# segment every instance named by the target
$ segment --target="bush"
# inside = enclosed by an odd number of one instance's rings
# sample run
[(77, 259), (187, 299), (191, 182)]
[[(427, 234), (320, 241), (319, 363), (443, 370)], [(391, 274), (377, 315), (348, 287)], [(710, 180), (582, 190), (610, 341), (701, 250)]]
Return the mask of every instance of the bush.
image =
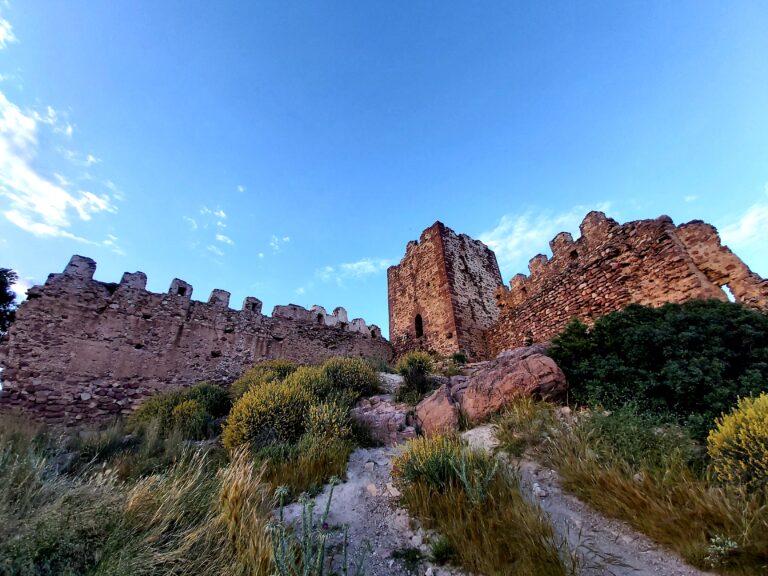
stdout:
[(467, 357), (465, 353), (460, 351), (455, 353), (451, 356), (451, 360), (456, 364), (461, 365), (463, 365), (467, 363)]
[(399, 374), (403, 376), (407, 387), (420, 393), (426, 391), (428, 384), (427, 376), (432, 371), (433, 367), (432, 359), (427, 353), (418, 351), (406, 353), (397, 363), (396, 369)]
[[(202, 429), (206, 431), (213, 431), (213, 420), (225, 416), (229, 411), (231, 404), (227, 391), (221, 387), (207, 382), (202, 382), (186, 389), (178, 389), (156, 394), (148, 398), (128, 417), (128, 428), (137, 431), (148, 426), (153, 422), (157, 423), (161, 436), (166, 436), (171, 433), (177, 423), (174, 413), (177, 406), (188, 401), (195, 401), (200, 408), (200, 414), (204, 413), (207, 417)], [(189, 406), (184, 410), (190, 412)]]
[(313, 402), (313, 396), (307, 389), (299, 385), (290, 377), (283, 381), (274, 381), (252, 389), (247, 392), (234, 404), (223, 431), (222, 440), (225, 447), (231, 451), (245, 444), (249, 444), (255, 448), (277, 441), (296, 442), (305, 431), (307, 411)]
[(447, 487), (458, 480), (456, 466), (463, 449), (463, 444), (457, 436), (438, 436), (433, 438), (419, 437), (407, 441), (405, 449), (393, 462), (393, 475), (398, 478), (408, 483), (421, 482), (440, 492), (445, 491)]
[(378, 376), (366, 361), (361, 358), (343, 357), (335, 357), (324, 362), (321, 369), (331, 381), (335, 390), (354, 392), (356, 396), (369, 396), (378, 392), (380, 387)]
[(332, 395), (334, 391), (334, 386), (332, 380), (328, 377), (323, 369), (319, 367), (307, 366), (301, 366), (288, 376), (285, 381), (291, 385), (302, 389), (310, 393), (315, 401), (320, 401), (325, 399)]
[(351, 435), (351, 425), (348, 407), (346, 405), (333, 402), (321, 402), (310, 407), (307, 422), (307, 433), (317, 438), (338, 439), (348, 439)]
[(283, 359), (276, 359), (258, 363), (252, 368), (246, 372), (230, 386), (230, 394), (232, 399), (236, 400), (254, 386), (261, 385), (274, 380), (283, 380), (298, 368), (298, 364), (292, 361)]
[(712, 459), (714, 470), (721, 481), (745, 486), (751, 489), (768, 487), (768, 394), (763, 393), (756, 398), (742, 398), (731, 412), (717, 419), (715, 429), (710, 431), (707, 441), (708, 452)]
[(207, 427), (212, 418), (199, 401), (195, 400), (185, 400), (177, 405), (172, 412), (174, 426), (181, 434), (186, 439), (198, 440), (204, 438), (207, 432)]
[(556, 337), (548, 353), (564, 371), (568, 380), (570, 398), (579, 404), (600, 405), (613, 411), (631, 400), (640, 412), (667, 413), (689, 426), (696, 439), (704, 439), (715, 418), (735, 404), (738, 397), (756, 395), (768, 389), (768, 316), (740, 305), (712, 300), (665, 305), (657, 309), (634, 304), (598, 319), (591, 330), (577, 320), (572, 321), (563, 333)]

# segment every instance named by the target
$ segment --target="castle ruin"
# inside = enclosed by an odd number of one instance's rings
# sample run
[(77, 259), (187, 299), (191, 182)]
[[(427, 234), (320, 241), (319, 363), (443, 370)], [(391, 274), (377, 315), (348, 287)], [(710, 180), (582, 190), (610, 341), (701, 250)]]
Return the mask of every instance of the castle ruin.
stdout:
[(125, 273), (119, 284), (94, 281), (95, 261), (74, 255), (62, 274), (50, 274), (45, 284), (31, 288), (0, 348), (3, 387), (0, 408), (15, 409), (51, 423), (73, 424), (79, 421), (98, 420), (130, 412), (144, 398), (160, 390), (186, 386), (205, 380), (225, 384), (234, 380), (255, 363), (264, 359), (287, 358), (302, 363), (316, 363), (334, 355), (359, 356), (388, 361), (393, 351), (377, 326), (369, 326), (360, 318), (349, 321), (345, 310), (337, 307), (330, 315), (319, 305), (308, 310), (298, 305), (276, 306), (271, 317), (261, 314), (262, 302), (252, 297), (246, 298), (240, 311), (229, 308), (229, 292), (214, 289), (206, 303), (192, 300), (193, 286), (175, 278), (166, 294), (147, 292), (144, 272)]
[(768, 282), (753, 272), (727, 247), (722, 245), (715, 227), (697, 220), (677, 227), (668, 216), (619, 224), (600, 212), (589, 212), (580, 225), (581, 237), (574, 241), (569, 233), (559, 233), (550, 243), (552, 259), (540, 253), (529, 261), (529, 275), (518, 274), (511, 280), (509, 288), (503, 287), (494, 253), (481, 242), (456, 234), (439, 222), (425, 230), (418, 242), (409, 242), (403, 260), (388, 270), (389, 293), (390, 339), (397, 355), (413, 349), (422, 349), (445, 356), (460, 350), (473, 359), (484, 359), (506, 349), (551, 340), (574, 317), (591, 324), (598, 317), (635, 303), (653, 306), (696, 299), (729, 299), (723, 288), (729, 289), (735, 301), (756, 309), (768, 309)]

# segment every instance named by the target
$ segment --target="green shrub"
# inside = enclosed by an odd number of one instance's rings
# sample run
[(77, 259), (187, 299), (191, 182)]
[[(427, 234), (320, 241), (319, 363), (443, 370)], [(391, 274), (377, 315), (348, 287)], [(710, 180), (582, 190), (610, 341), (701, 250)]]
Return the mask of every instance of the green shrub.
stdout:
[(297, 441), (305, 431), (307, 411), (313, 402), (313, 397), (310, 391), (298, 384), (290, 377), (283, 381), (273, 381), (259, 387), (253, 388), (244, 394), (233, 406), (223, 431), (222, 440), (225, 447), (232, 451), (245, 444), (250, 444), (254, 449), (276, 441), (293, 442)]
[(378, 376), (366, 361), (361, 358), (345, 357), (335, 357), (325, 361), (322, 366), (323, 371), (333, 384), (335, 390), (352, 391), (357, 396), (369, 396), (378, 392), (380, 387)]
[(451, 360), (456, 364), (462, 365), (467, 363), (467, 357), (465, 353), (460, 351), (455, 353), (451, 356)]
[(396, 369), (399, 374), (403, 376), (406, 386), (412, 390), (422, 393), (428, 388), (428, 381), (427, 377), (433, 368), (432, 358), (427, 353), (418, 351), (406, 353), (397, 363)]
[(438, 565), (443, 565), (449, 563), (454, 557), (456, 553), (452, 544), (445, 536), (439, 536), (430, 544), (431, 554), (431, 561)]
[(584, 421), (584, 427), (591, 440), (590, 444), (597, 454), (609, 459), (625, 462), (631, 470), (636, 471), (643, 469), (660, 469), (679, 462), (684, 462), (690, 465), (694, 463), (696, 453), (695, 446), (687, 431), (662, 416), (639, 412), (631, 404), (610, 413), (596, 413)]
[(460, 439), (455, 436), (438, 436), (433, 438), (419, 437), (408, 441), (403, 452), (393, 461), (393, 475), (398, 478), (410, 483), (421, 482), (440, 492), (446, 490), (448, 486), (455, 483), (458, 479), (456, 465), (464, 448)]
[(206, 437), (207, 427), (212, 417), (198, 400), (189, 400), (185, 400), (175, 406), (172, 412), (174, 426), (181, 434), (186, 439), (197, 440)]
[(721, 481), (745, 486), (752, 490), (768, 486), (768, 394), (763, 393), (756, 398), (742, 398), (731, 412), (717, 419), (715, 429), (710, 431), (707, 441), (707, 446), (716, 474)]
[(768, 316), (740, 305), (713, 300), (664, 305), (657, 309), (634, 304), (598, 319), (590, 330), (579, 321), (572, 321), (563, 333), (555, 338), (549, 353), (567, 375), (571, 400), (581, 404), (599, 405), (613, 411), (631, 400), (640, 412), (670, 414), (690, 428), (697, 439), (704, 439), (715, 418), (735, 404), (738, 398), (757, 394), (768, 389)]
[(318, 438), (325, 438), (348, 439), (352, 432), (348, 406), (332, 402), (323, 402), (310, 406), (307, 422), (307, 433)]
[(274, 380), (282, 380), (292, 373), (298, 368), (298, 364), (292, 361), (283, 359), (277, 359), (260, 362), (246, 372), (230, 386), (230, 395), (235, 401), (239, 398), (253, 386), (261, 385)]
[(213, 431), (213, 421), (227, 414), (231, 406), (231, 402), (227, 391), (220, 386), (206, 382), (202, 382), (189, 388), (173, 390), (156, 394), (143, 401), (135, 411), (128, 417), (128, 430), (139, 431), (156, 421), (161, 437), (170, 434), (176, 424), (174, 412), (177, 406), (188, 401), (195, 401), (200, 408), (200, 412), (207, 415), (206, 423), (201, 428), (207, 431)]

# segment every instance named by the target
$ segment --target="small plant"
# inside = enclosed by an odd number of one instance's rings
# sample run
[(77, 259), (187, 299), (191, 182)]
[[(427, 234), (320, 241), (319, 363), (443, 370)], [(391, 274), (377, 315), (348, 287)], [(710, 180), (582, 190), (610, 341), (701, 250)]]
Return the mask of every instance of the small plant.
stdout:
[(461, 352), (456, 352), (451, 356), (451, 360), (456, 364), (459, 365), (463, 365), (467, 363), (467, 357), (465, 353), (460, 351)]
[(420, 437), (409, 440), (406, 444), (404, 451), (393, 461), (393, 475), (407, 483), (421, 482), (439, 492), (443, 492), (451, 485), (458, 481), (458, 475), (456, 465), (462, 453), (463, 447), (460, 439), (455, 436), (438, 436), (433, 438)]
[[(302, 509), (301, 526), (298, 531), (293, 531), (284, 523), (284, 507), (289, 491), (286, 487), (278, 487), (276, 493), (279, 503), (279, 521), (273, 523), (270, 528), (275, 569), (274, 576), (324, 576), (333, 574), (331, 564), (330, 540), (333, 530), (328, 523), (334, 488), (339, 483), (338, 479), (331, 479), (330, 490), (323, 513), (318, 517), (314, 513), (316, 502), (306, 494), (301, 496)], [(369, 546), (365, 546), (357, 552), (355, 565), (350, 565), (348, 551), (348, 526), (343, 526), (341, 572), (342, 576), (364, 576), (364, 562)]]
[(406, 386), (415, 391), (422, 393), (426, 391), (428, 386), (428, 374), (433, 370), (433, 362), (428, 353), (417, 351), (406, 353), (397, 363), (396, 370), (404, 378)]
[(743, 398), (738, 401), (737, 405), (729, 414), (719, 417), (716, 421), (716, 427), (708, 434), (707, 447), (715, 471), (719, 479), (724, 482), (742, 485), (750, 489), (758, 489), (768, 486), (768, 394), (764, 393), (755, 398)]
[(430, 546), (431, 554), (430, 554), (432, 562), (438, 565), (444, 565), (451, 562), (455, 555), (455, 549), (449, 540), (444, 536), (441, 535), (433, 540)]
[(222, 439), (225, 448), (232, 451), (246, 443), (255, 448), (277, 441), (296, 442), (305, 431), (307, 411), (313, 402), (313, 396), (307, 389), (299, 385), (289, 377), (284, 381), (273, 381), (259, 387), (254, 387), (243, 395), (234, 405), (223, 430)]
[(416, 570), (421, 562), (426, 559), (425, 555), (417, 548), (413, 547), (405, 547), (393, 551), (391, 555), (392, 559), (400, 560), (408, 571), (412, 572)]
[(727, 564), (728, 558), (734, 554), (738, 549), (737, 543), (728, 537), (722, 535), (718, 535), (710, 539), (710, 544), (707, 549), (707, 554), (704, 559), (708, 566), (712, 568), (716, 568), (721, 567)]
[(498, 419), (496, 436), (504, 450), (515, 457), (521, 456), (525, 450), (541, 443), (555, 422), (552, 405), (538, 401), (528, 396), (521, 396), (512, 400), (506, 407), (504, 412)]

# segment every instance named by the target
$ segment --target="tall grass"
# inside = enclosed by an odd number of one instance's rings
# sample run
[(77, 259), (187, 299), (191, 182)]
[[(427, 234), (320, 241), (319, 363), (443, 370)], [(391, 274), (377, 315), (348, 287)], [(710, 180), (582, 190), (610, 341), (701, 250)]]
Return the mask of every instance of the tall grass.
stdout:
[[(678, 552), (685, 560), (698, 567), (716, 569), (719, 573), (740, 575), (768, 573), (768, 492), (754, 492), (717, 485), (691, 454), (689, 443), (679, 429), (650, 426), (644, 429), (637, 425), (638, 420), (619, 415), (586, 417), (571, 428), (560, 426), (546, 443), (545, 454), (550, 464), (560, 472), (563, 487), (605, 514), (625, 521), (654, 540)], [(718, 541), (729, 540), (735, 545), (724, 554), (712, 554)]]
[(505, 467), (497, 466), (491, 456), (469, 450), (454, 438), (439, 437), (434, 439), (418, 439), (408, 443), (405, 453), (396, 460), (394, 468), (402, 494), (402, 504), (428, 526), (437, 530), (455, 552), (454, 558), (464, 569), (486, 575), (499, 575), (542, 576), (567, 574), (559, 555), (561, 548), (546, 517), (539, 508), (525, 499), (520, 492), (518, 479)]

